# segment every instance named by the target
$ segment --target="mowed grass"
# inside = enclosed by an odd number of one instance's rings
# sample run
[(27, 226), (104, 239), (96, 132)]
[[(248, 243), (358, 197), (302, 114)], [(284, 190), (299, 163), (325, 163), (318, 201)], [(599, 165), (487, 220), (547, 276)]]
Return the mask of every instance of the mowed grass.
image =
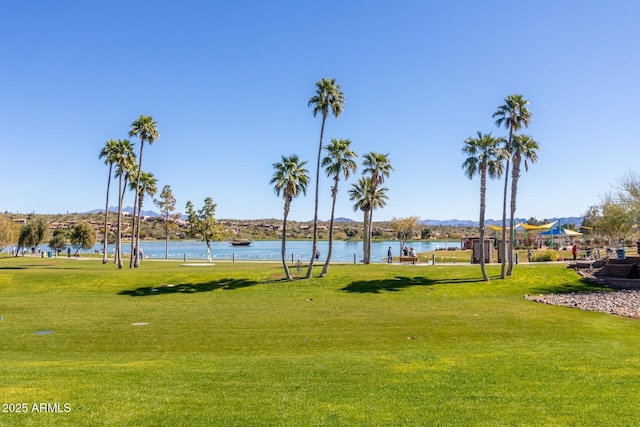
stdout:
[[(637, 425), (640, 418), (640, 320), (525, 301), (524, 294), (594, 290), (565, 265), (518, 265), (513, 278), (498, 281), (499, 266), (490, 266), (491, 283), (480, 282), (479, 266), (457, 265), (416, 266), (384, 265), (333, 265), (327, 278), (284, 282), (280, 264), (220, 263), (211, 266), (185, 267), (176, 262), (145, 261), (138, 270), (118, 270), (112, 264), (102, 265), (100, 261), (0, 257), (0, 392), (4, 412), (0, 413), (0, 425), (273, 426), (395, 426), (402, 425), (463, 426), (542, 425), (565, 426)], [(27, 413), (9, 413), (10, 404), (26, 403)], [(33, 409), (42, 402), (62, 412), (40, 412)]]

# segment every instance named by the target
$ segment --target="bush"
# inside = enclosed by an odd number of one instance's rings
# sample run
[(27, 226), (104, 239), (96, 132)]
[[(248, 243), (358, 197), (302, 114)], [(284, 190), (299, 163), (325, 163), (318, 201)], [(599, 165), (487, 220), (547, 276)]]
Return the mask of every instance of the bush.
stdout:
[(534, 252), (532, 258), (532, 262), (548, 262), (557, 261), (558, 259), (558, 255), (556, 251), (550, 250), (545, 250), (543, 251), (538, 251)]

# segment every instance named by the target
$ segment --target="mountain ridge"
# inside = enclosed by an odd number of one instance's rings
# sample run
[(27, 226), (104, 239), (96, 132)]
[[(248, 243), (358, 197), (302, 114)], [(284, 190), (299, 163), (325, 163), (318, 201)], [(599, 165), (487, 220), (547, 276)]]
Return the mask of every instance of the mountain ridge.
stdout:
[[(468, 227), (479, 226), (479, 221), (451, 219), (449, 220), (439, 220), (427, 219), (419, 222), (424, 225), (437, 226), (453, 226)], [(556, 217), (542, 220), (540, 221), (544, 224), (557, 221), (563, 224), (572, 224), (578, 226), (582, 225), (583, 217)], [(485, 219), (485, 225), (502, 226), (502, 220)], [(515, 224), (523, 223), (527, 223), (527, 219), (521, 218), (515, 218)], [(506, 222), (510, 222), (508, 218)]]
[[(479, 221), (454, 219), (445, 220), (427, 219), (419, 221), (421, 225), (432, 226), (476, 227), (479, 226)], [(547, 223), (557, 221), (563, 224), (572, 224), (578, 226), (582, 225), (583, 217), (556, 217), (554, 218), (544, 219), (542, 223)], [(149, 217), (160, 217), (163, 215), (151, 210), (142, 210), (141, 215)], [(333, 222), (340, 223), (354, 223), (359, 221), (348, 218), (342, 217), (336, 217)], [(488, 225), (501, 226), (503, 220), (486, 219), (484, 224)], [(95, 209), (82, 213), (86, 214), (92, 214), (103, 213), (105, 209)], [(121, 210), (129, 214), (133, 214), (133, 207), (126, 207)], [(527, 220), (523, 218), (516, 218), (514, 223), (527, 223)], [(117, 213), (117, 207), (109, 207), (109, 212), (113, 212)]]

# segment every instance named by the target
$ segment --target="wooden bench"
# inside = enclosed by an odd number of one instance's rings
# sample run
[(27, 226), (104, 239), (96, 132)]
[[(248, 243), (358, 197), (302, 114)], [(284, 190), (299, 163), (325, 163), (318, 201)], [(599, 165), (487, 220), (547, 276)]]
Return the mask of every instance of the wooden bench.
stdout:
[(419, 258), (416, 256), (400, 256), (399, 259), (400, 263), (405, 264), (415, 264), (419, 262)]

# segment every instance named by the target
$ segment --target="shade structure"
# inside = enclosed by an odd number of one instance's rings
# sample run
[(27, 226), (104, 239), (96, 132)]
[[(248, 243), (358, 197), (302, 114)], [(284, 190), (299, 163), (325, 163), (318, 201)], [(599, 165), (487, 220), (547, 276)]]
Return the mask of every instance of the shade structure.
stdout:
[[(550, 230), (558, 222), (556, 221), (550, 223), (541, 225), (531, 225), (524, 223), (520, 223), (515, 225), (515, 229), (522, 228), (528, 231), (533, 231)], [(500, 226), (489, 225), (490, 229), (497, 231), (502, 231), (502, 227)]]
[(582, 236), (582, 233), (576, 231), (555, 227), (555, 228), (539, 233), (540, 236), (557, 236), (578, 237)]

